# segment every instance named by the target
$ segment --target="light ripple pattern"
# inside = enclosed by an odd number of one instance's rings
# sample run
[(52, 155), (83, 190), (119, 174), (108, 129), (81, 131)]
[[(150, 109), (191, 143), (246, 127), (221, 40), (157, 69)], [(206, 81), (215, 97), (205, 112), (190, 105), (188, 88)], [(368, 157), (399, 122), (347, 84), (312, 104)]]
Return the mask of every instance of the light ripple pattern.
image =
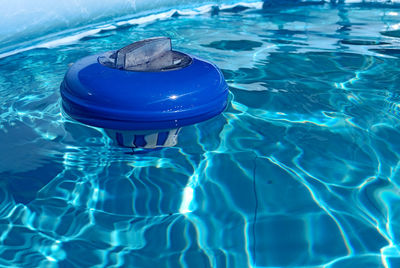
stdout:
[[(397, 4), (357, 3), (288, 3), (283, 7), (268, 5), (263, 4), (210, 7), (199, 10), (177, 10), (162, 17), (120, 21), (105, 28), (80, 30), (70, 37), (49, 45), (35, 46), (3, 56), (0, 61), (0, 267), (338, 267), (400, 267), (400, 103), (399, 78), (400, 10)], [(230, 87), (229, 105), (221, 115), (209, 121), (183, 128), (176, 147), (140, 154), (115, 146), (102, 130), (81, 124), (68, 118), (61, 109), (59, 87), (69, 64), (86, 55), (118, 48), (131, 42), (154, 36), (170, 36), (176, 49), (199, 55), (221, 67)]]

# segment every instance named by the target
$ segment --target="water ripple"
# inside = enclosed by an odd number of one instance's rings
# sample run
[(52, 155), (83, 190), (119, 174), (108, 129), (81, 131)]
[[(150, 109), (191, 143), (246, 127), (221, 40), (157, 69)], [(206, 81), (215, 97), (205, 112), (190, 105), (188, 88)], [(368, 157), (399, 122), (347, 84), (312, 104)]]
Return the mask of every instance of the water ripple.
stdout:
[[(88, 35), (69, 36), (68, 42), (29, 49), (0, 59), (0, 185), (0, 266), (37, 267), (117, 267), (121, 266), (148, 267), (398, 267), (400, 234), (399, 119), (400, 103), (396, 28), (399, 24), (398, 6), (351, 5), (333, 4), (321, 5), (288, 5), (283, 9), (238, 8), (234, 6), (208, 7), (203, 10), (180, 10), (163, 17), (144, 18), (140, 21), (122, 21), (114, 27), (98, 29)], [(171, 36), (175, 47), (213, 61), (221, 67), (230, 87), (229, 105), (222, 115), (203, 123), (184, 128), (180, 134), (178, 146), (141, 155), (133, 154), (128, 149), (116, 147), (102, 129), (86, 126), (67, 117), (61, 110), (59, 85), (69, 64), (86, 55), (119, 47), (123, 42), (161, 35)]]

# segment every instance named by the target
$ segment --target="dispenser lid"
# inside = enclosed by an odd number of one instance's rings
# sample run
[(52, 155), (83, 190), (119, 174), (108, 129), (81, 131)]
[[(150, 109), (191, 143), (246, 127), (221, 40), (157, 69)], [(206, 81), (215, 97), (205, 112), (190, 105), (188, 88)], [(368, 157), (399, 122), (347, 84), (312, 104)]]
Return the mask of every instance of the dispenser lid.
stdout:
[(170, 129), (197, 123), (208, 119), (221, 113), (227, 104), (228, 88), (221, 72), (215, 65), (204, 60), (171, 49), (171, 43), (169, 38), (153, 38), (137, 42), (118, 50), (83, 58), (71, 66), (67, 73), (61, 86), (61, 92), (64, 110), (73, 118), (86, 124), (104, 128), (126, 130), (139, 130)]
[(99, 57), (99, 62), (104, 65), (116, 69), (133, 71), (154, 72), (180, 69), (190, 65), (192, 60), (188, 55), (172, 50), (171, 42), (170, 38), (164, 37), (156, 37), (143, 40), (133, 43), (118, 50), (106, 53), (102, 56)]

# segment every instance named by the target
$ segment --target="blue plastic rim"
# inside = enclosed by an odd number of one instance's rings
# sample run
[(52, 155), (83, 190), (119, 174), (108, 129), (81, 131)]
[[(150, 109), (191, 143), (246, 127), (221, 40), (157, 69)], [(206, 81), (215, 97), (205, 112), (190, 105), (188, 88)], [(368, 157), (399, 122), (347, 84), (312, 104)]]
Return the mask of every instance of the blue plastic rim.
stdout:
[(122, 130), (162, 130), (175, 129), (207, 120), (221, 113), (227, 106), (228, 88), (221, 71), (213, 64), (204, 60), (189, 55), (192, 60), (190, 64), (182, 69), (156, 72), (143, 72), (114, 69), (100, 64), (98, 59), (100, 55), (92, 55), (78, 61), (70, 67), (61, 85), (61, 94), (63, 101), (63, 108), (72, 118), (86, 124), (107, 129)]

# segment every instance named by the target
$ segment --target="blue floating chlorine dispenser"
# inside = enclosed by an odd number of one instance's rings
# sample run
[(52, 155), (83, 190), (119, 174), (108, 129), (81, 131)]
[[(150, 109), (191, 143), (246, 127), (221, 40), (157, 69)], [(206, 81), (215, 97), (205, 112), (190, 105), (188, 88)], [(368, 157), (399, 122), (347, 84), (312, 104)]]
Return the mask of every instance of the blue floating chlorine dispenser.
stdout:
[(120, 49), (82, 58), (72, 65), (66, 74), (60, 88), (64, 111), (74, 119), (85, 124), (97, 127), (104, 128), (107, 135), (121, 146), (136, 148), (153, 148), (174, 146), (177, 142), (177, 136), (181, 127), (198, 123), (209, 119), (221, 113), (227, 105), (228, 87), (220, 70), (214, 64), (190, 55), (172, 50), (170, 39), (165, 37), (157, 37), (136, 42)]

